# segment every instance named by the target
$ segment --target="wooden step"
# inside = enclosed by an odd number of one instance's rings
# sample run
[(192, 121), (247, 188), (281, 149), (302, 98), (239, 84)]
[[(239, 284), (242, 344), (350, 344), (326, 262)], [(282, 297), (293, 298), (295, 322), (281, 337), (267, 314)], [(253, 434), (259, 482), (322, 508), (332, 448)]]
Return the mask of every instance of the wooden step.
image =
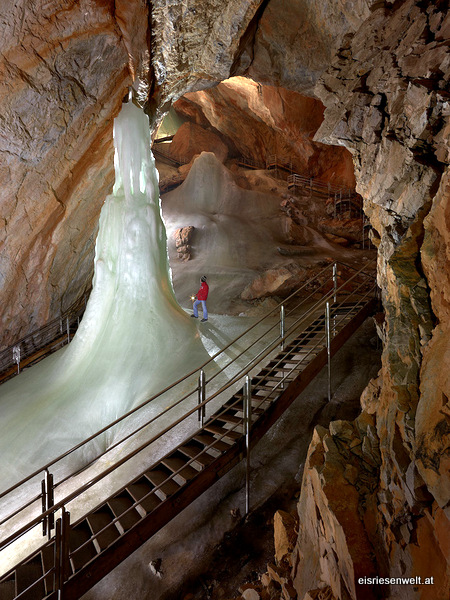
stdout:
[(205, 447), (210, 447), (220, 453), (227, 451), (233, 444), (233, 442), (229, 440), (218, 440), (211, 434), (205, 431), (201, 433), (197, 433), (193, 439), (199, 442)]
[(94, 543), (98, 552), (101, 552), (114, 542), (120, 535), (120, 533), (115, 523), (111, 523), (115, 517), (113, 513), (109, 507), (105, 505), (104, 507), (94, 512), (87, 515), (86, 519), (91, 529), (93, 534), (95, 534)]
[(16, 596), (16, 592), (15, 577), (13, 574), (11, 577), (5, 580), (0, 582), (0, 600), (13, 600)]
[[(69, 549), (70, 563), (74, 573), (80, 569), (98, 554), (91, 538), (93, 535), (85, 518), (81, 523), (70, 529), (69, 540)], [(89, 542), (82, 547), (81, 547), (85, 542)]]
[(220, 426), (214, 421), (206, 424), (204, 428), (211, 433), (213, 433), (221, 437), (225, 438), (227, 437), (233, 440), (240, 439), (244, 433), (235, 430), (231, 430), (224, 428)]
[(20, 598), (24, 600), (34, 600), (42, 598), (45, 596), (44, 580), (38, 581), (43, 574), (42, 565), (40, 555), (37, 555), (30, 561), (17, 567), (16, 572), (16, 578), (17, 594), (21, 594)]
[(108, 504), (116, 517), (119, 517), (118, 526), (125, 531), (129, 530), (134, 525), (142, 519), (136, 507), (131, 508), (134, 503), (134, 498), (124, 490), (121, 494), (109, 500)]
[(154, 492), (164, 500), (180, 489), (180, 485), (176, 483), (172, 477), (172, 472), (168, 469), (163, 467), (163, 465), (159, 465), (158, 467), (146, 472), (145, 475), (155, 487), (159, 488)]
[(184, 481), (187, 482), (194, 478), (199, 472), (193, 466), (185, 464), (188, 462), (188, 458), (176, 451), (175, 453), (163, 459), (162, 463), (170, 469), (174, 473), (178, 471), (178, 475), (183, 478)]
[[(254, 397), (253, 397), (251, 402), (252, 406), (252, 412), (253, 414), (258, 416), (265, 412), (265, 408), (267, 408), (272, 403), (269, 401), (267, 401), (262, 398), (256, 396)], [(239, 408), (240, 411), (243, 415), (243, 403), (241, 400), (241, 404)]]
[[(267, 373), (262, 376), (262, 380), (265, 381), (272, 381), (276, 383), (281, 382), (285, 376), (285, 373), (282, 372), (284, 371), (280, 369), (280, 370)], [(287, 371), (287, 369), (284, 370)]]
[(135, 501), (139, 502), (139, 506), (144, 510), (144, 515), (151, 512), (161, 503), (161, 499), (152, 492), (154, 486), (144, 477), (141, 478), (132, 483), (127, 486), (126, 490)]
[(278, 383), (273, 381), (269, 381), (264, 378), (255, 386), (254, 391), (256, 393), (259, 391), (273, 391), (278, 392), (279, 388), (280, 390), (280, 385), (278, 385), (281, 381), (281, 379)]
[(220, 412), (219, 414), (213, 416), (215, 420), (223, 421), (223, 422), (232, 424), (233, 425), (238, 425), (242, 424), (243, 418), (243, 417), (236, 416), (231, 410), (227, 410), (227, 411)]
[(214, 461), (214, 457), (207, 453), (207, 451), (203, 451), (203, 445), (198, 443), (193, 440), (189, 441), (178, 448), (184, 454), (190, 458), (193, 458), (202, 468), (207, 466)]

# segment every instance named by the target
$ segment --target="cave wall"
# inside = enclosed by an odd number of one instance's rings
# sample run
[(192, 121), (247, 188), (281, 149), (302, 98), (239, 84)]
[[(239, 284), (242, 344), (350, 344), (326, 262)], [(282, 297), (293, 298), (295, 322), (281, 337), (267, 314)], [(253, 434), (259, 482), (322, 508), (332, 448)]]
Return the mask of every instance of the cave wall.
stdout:
[(60, 2), (2, 2), (0, 76), (0, 94), (2, 109), (0, 128), (0, 215), (1, 235), (0, 282), (2, 297), (1, 342), (5, 345), (57, 315), (81, 295), (90, 284), (95, 237), (101, 204), (114, 183), (112, 128), (126, 86), (131, 82), (125, 45), (121, 41), (121, 31), (114, 17), (114, 2), (68, 1)]
[[(445, 598), (449, 588), (449, 519), (450, 515), (449, 444), (450, 345), (448, 312), (449, 244), (449, 106), (448, 83), (450, 71), (448, 3), (404, 1), (377, 8), (352, 38), (340, 49), (330, 69), (324, 75), (315, 89), (328, 109), (315, 139), (346, 145), (352, 152), (356, 168), (357, 189), (365, 199), (365, 209), (375, 230), (378, 249), (378, 281), (381, 288), (384, 311), (382, 368), (378, 379), (368, 387), (361, 401), (367, 423), (357, 436), (351, 424), (333, 425), (330, 429), (317, 431), (310, 448), (300, 503), (300, 520), (307, 513), (299, 533), (295, 579), (301, 597), (309, 589), (331, 585), (336, 597), (368, 598), (372, 595), (407, 599)], [(375, 575), (434, 577), (434, 586), (358, 586), (357, 577)], [(365, 550), (357, 550), (363, 538), (367, 542)], [(362, 529), (357, 541), (352, 534), (358, 528)]]
[[(292, 168), (293, 172), (352, 188), (355, 186), (354, 169), (351, 155), (346, 148), (326, 145), (312, 140), (323, 119), (324, 107), (319, 100), (305, 96), (297, 92), (280, 87), (262, 85), (244, 77), (233, 77), (208, 90), (188, 93), (173, 104), (175, 109), (184, 119), (190, 119), (199, 125), (220, 133), (234, 156), (246, 156), (265, 166), (268, 156), (276, 155), (279, 163)], [(177, 133), (172, 145), (176, 143)]]
[(271, 0), (265, 3), (265, 10), (249, 30), (246, 38), (242, 40), (241, 51), (235, 62), (234, 75), (244, 75), (264, 84), (281, 87), (313, 97), (315, 96), (314, 87), (324, 70), (324, 65), (329, 65), (344, 36), (349, 33), (353, 33), (370, 13), (370, 8), (377, 0), (291, 0)]
[[(2, 2), (0, 28), (0, 97), (3, 109), (0, 124), (0, 171), (2, 184), (0, 194), (0, 282), (2, 298), (0, 345), (5, 346), (57, 316), (88, 289), (92, 278), (94, 244), (100, 207), (113, 185), (113, 160), (112, 125), (127, 89), (133, 81), (141, 103), (157, 125), (173, 101), (187, 92), (211, 87), (235, 74), (248, 74), (272, 84), (310, 93), (312, 83), (327, 66), (334, 46), (362, 20), (375, 0), (328, 0), (319, 4), (308, 0), (290, 0), (287, 11), (275, 0), (187, 0), (175, 3), (168, 0), (8, 0)], [(313, 61), (315, 74), (293, 67)], [(314, 35), (304, 36), (309, 23), (314, 24)]]
[[(146, 0), (14, 1), (2, 2), (0, 76), (0, 95), (3, 110), (0, 125), (0, 193), (2, 341), (6, 345), (60, 312), (89, 285), (99, 208), (113, 184), (112, 123), (133, 76), (139, 76), (147, 110), (162, 115), (171, 101), (188, 91), (207, 88), (232, 75), (247, 75), (265, 83), (308, 94), (338, 52), (315, 90), (327, 108), (316, 141), (344, 144), (353, 155), (358, 186), (375, 231), (379, 252), (378, 272), (385, 312), (383, 366), (379, 379), (370, 385), (362, 400), (367, 421), (357, 431), (354, 426), (316, 432), (308, 460), (302, 502), (311, 507), (298, 541), (295, 581), (304, 586), (306, 541), (317, 537), (317, 558), (308, 572), (308, 588), (343, 580), (349, 597), (368, 592), (357, 588), (353, 578), (367, 567), (356, 567), (351, 536), (346, 534), (349, 519), (360, 519), (368, 568), (380, 573), (429, 575), (448, 586), (448, 512), (449, 326), (449, 234), (450, 229), (448, 120), (449, 32), (448, 2), (336, 0), (318, 3), (311, 0), (269, 1), (208, 0), (203, 2), (154, 0), (148, 16)], [(351, 489), (354, 513), (344, 514), (328, 495), (333, 471), (343, 475), (342, 490)], [(393, 590), (394, 598), (441, 598), (444, 587), (415, 590), (406, 587)], [(344, 453), (360, 446), (362, 468)], [(328, 459), (335, 467), (325, 468)]]

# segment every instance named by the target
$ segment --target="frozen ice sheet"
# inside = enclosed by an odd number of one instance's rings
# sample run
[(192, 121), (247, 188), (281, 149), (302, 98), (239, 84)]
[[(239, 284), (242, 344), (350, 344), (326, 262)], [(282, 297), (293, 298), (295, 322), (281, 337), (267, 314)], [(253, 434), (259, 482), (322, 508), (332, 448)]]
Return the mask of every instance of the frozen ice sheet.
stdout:
[(157, 174), (150, 148), (150, 135), (147, 116), (131, 103), (125, 104), (114, 124), (116, 181), (112, 195), (108, 196), (102, 209), (96, 246), (93, 288), (83, 320), (71, 344), (44, 362), (3, 385), (0, 390), (0, 489), (4, 489), (93, 433), (208, 358), (195, 325), (178, 304), (174, 296), (169, 270), (165, 229), (161, 217)]

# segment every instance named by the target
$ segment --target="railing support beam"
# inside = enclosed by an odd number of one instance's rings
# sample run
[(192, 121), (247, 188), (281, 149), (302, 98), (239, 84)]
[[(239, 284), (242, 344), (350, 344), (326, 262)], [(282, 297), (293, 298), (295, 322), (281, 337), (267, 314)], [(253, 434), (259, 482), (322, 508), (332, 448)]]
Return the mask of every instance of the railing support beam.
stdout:
[(55, 588), (57, 591), (57, 600), (63, 600), (63, 594), (64, 584), (67, 579), (70, 572), (69, 551), (70, 519), (70, 514), (63, 505), (61, 509), (61, 517), (56, 521), (55, 544)]
[(18, 345), (13, 347), (13, 360), (17, 365), (17, 374), (21, 373), (20, 372), (20, 369), (21, 353), (20, 345)]
[[(46, 468), (44, 478), (41, 482), (42, 496), (42, 510), (44, 514), (54, 506), (54, 482), (53, 475)], [(51, 513), (43, 518), (43, 536), (47, 535), (49, 540), (51, 537), (51, 533), (55, 526), (54, 518), (54, 514)]]
[(337, 301), (337, 263), (334, 263), (333, 266), (333, 284), (334, 288), (333, 297), (333, 302), (336, 303)]
[(201, 368), (198, 383), (198, 402), (199, 406), (198, 413), (198, 420), (202, 427), (203, 427), (206, 411), (206, 407), (204, 403), (206, 399), (206, 383), (205, 374), (203, 369)]
[(331, 342), (330, 319), (330, 303), (328, 302), (326, 303), (325, 320), (326, 337), (327, 359), (328, 383), (328, 401), (331, 401)]
[(248, 515), (250, 508), (250, 442), (251, 414), (251, 397), (252, 393), (251, 386), (251, 381), (248, 374), (246, 377), (244, 388), (244, 420), (245, 434), (246, 456), (246, 497), (245, 514)]

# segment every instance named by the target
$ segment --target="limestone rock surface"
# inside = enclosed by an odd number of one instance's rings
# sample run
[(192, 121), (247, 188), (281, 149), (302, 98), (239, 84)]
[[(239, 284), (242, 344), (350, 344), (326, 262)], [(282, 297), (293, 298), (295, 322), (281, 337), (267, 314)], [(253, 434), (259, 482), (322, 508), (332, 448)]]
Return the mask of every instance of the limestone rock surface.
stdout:
[[(366, 534), (377, 560), (376, 571), (381, 575), (434, 577), (434, 585), (409, 588), (397, 586), (390, 591), (399, 600), (446, 598), (450, 578), (449, 555), (440, 527), (447, 527), (449, 504), (449, 399), (448, 270), (448, 147), (446, 141), (449, 119), (447, 91), (450, 69), (448, 38), (449, 19), (446, 2), (426, 3), (408, 1), (374, 6), (372, 13), (352, 38), (346, 39), (331, 68), (323, 76), (316, 89), (326, 106), (324, 121), (315, 139), (344, 144), (351, 150), (356, 168), (357, 190), (364, 198), (364, 206), (378, 237), (378, 277), (384, 307), (382, 368), (378, 380), (363, 397), (363, 404), (375, 418), (367, 444), (379, 439), (379, 463), (370, 483), (377, 495), (370, 498), (372, 509), (359, 524), (354, 518), (355, 530), (362, 524), (360, 540), (352, 540), (346, 535), (346, 546), (340, 543), (336, 528), (324, 536), (336, 554), (333, 565), (320, 560), (324, 551), (318, 546), (312, 551), (313, 537), (308, 533), (299, 545), (299, 555), (307, 560), (299, 563), (297, 582), (302, 591), (306, 576), (312, 582), (325, 579), (332, 588), (338, 577), (357, 571), (354, 553)], [(313, 443), (300, 504), (308, 515), (307, 530), (318, 525), (318, 513), (330, 522), (337, 516), (326, 490), (335, 491), (346, 471), (327, 474), (327, 433), (319, 432)], [(366, 598), (367, 589), (347, 589), (351, 598)], [(348, 455), (346, 449), (336, 446), (338, 463)], [(360, 479), (350, 468), (347, 480)]]
[(127, 85), (131, 83), (127, 51), (121, 40), (121, 31), (114, 17), (114, 2), (93, 3), (89, 0), (77, 2), (32, 2), (22, 9), (20, 3), (7, 3), (2, 8), (3, 17), (0, 26), (0, 94), (2, 109), (0, 128), (0, 171), (2, 178), (0, 193), (1, 256), (0, 285), (2, 290), (1, 343), (7, 345), (37, 326), (56, 316), (78, 298), (89, 285), (93, 267), (93, 250), (100, 207), (114, 180), (112, 126)]
[(278, 163), (287, 167), (286, 175), (290, 171), (353, 188), (355, 183), (351, 155), (344, 147), (331, 147), (311, 140), (323, 120), (323, 105), (317, 100), (280, 87), (264, 86), (242, 77), (234, 77), (211, 89), (186, 94), (181, 101), (175, 103), (175, 108), (183, 117), (195, 120), (198, 125), (207, 123), (223, 135), (230, 149), (235, 155), (251, 158), (264, 169), (269, 157), (276, 156)]
[(249, 33), (238, 63), (238, 74), (245, 74), (262, 83), (274, 84), (309, 95), (314, 96), (314, 86), (325, 67), (330, 61), (345, 35), (354, 32), (368, 15), (374, 0), (329, 0), (318, 2), (314, 0), (297, 0), (290, 2), (283, 0), (270, 0), (254, 28)]
[(182, 157), (184, 162), (189, 163), (193, 157), (203, 152), (213, 152), (222, 163), (226, 160), (228, 153), (228, 148), (216, 134), (198, 125), (186, 121), (177, 131), (170, 145), (170, 155), (176, 158)]

